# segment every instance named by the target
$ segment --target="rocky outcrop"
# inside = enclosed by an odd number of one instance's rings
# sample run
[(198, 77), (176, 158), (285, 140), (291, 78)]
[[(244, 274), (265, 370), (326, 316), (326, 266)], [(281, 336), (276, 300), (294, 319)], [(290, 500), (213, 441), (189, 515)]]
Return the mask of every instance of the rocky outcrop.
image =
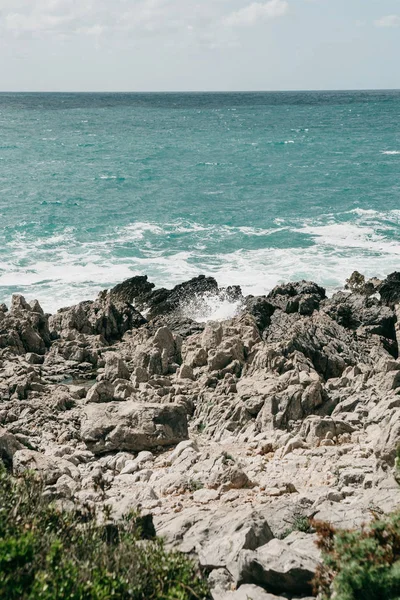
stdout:
[(107, 343), (111, 343), (121, 339), (125, 332), (141, 326), (147, 322), (144, 318), (132, 305), (118, 300), (114, 300), (111, 294), (107, 292), (102, 292), (96, 301), (88, 301), (79, 303), (77, 306), (60, 309), (57, 314), (50, 317), (49, 322), (51, 333), (53, 338), (61, 337), (68, 338), (72, 332), (101, 336)]
[(43, 355), (50, 344), (50, 336), (48, 320), (37, 301), (28, 304), (22, 295), (13, 295), (10, 311), (0, 310), (0, 349), (17, 354), (32, 353)]
[[(36, 302), (29, 304), (20, 296), (14, 296), (10, 310), (0, 306), (0, 458), (17, 477), (28, 471), (43, 479), (47, 498), (77, 503), (107, 505), (119, 516), (133, 509), (153, 515), (157, 533), (164, 536), (168, 545), (193, 555), (207, 571), (214, 600), (239, 600), (252, 593), (257, 599), (296, 598), (312, 594), (310, 583), (319, 560), (310, 523), (313, 518), (330, 521), (335, 526), (357, 527), (379, 511), (389, 512), (400, 505), (400, 491), (394, 466), (400, 439), (400, 389), (398, 273), (381, 282), (353, 276), (346, 291), (327, 298), (323, 287), (305, 281), (278, 286), (266, 296), (242, 298), (240, 288), (219, 289), (213, 278), (198, 277), (171, 290), (158, 289), (144, 277), (134, 277), (91, 300), (46, 316)], [(198, 307), (211, 294), (233, 299), (236, 314), (223, 321), (197, 323), (188, 316), (187, 306)]]

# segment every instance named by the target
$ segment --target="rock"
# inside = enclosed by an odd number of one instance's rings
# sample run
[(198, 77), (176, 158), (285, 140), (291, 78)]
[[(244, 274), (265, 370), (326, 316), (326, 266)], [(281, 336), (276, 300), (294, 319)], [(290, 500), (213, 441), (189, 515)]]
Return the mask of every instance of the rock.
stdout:
[(101, 381), (96, 383), (91, 387), (86, 396), (86, 403), (100, 403), (109, 402), (114, 400), (114, 385), (109, 381)]
[(125, 363), (121, 357), (114, 353), (106, 353), (106, 359), (104, 376), (106, 380), (110, 381), (114, 381), (117, 379), (130, 379), (130, 373)]
[(276, 311), (276, 306), (270, 302), (266, 296), (262, 296), (254, 297), (250, 296), (246, 298), (245, 304), (245, 308), (246, 312), (253, 316), (257, 325), (258, 329), (262, 332), (270, 325), (271, 321), (271, 315)]
[(266, 521), (255, 511), (245, 508), (239, 513), (234, 509), (220, 508), (209, 512), (197, 507), (185, 511), (177, 516), (171, 514), (164, 519), (155, 518), (155, 523), (157, 534), (166, 537), (167, 541), (175, 547), (183, 552), (189, 553), (195, 551), (203, 567), (212, 569), (225, 567), (229, 563), (234, 562), (242, 549), (254, 549), (272, 539), (272, 534)]
[(12, 461), (15, 454), (18, 450), (23, 450), (23, 446), (17, 439), (14, 435), (10, 433), (4, 428), (0, 427), (0, 458), (8, 468), (11, 467)]
[(239, 560), (237, 579), (239, 584), (254, 583), (263, 587), (271, 593), (307, 594), (312, 592), (312, 580), (315, 574), (319, 561), (318, 551), (313, 546), (316, 538), (309, 534), (302, 534), (296, 532), (284, 540), (274, 539), (255, 551), (242, 551)]
[(194, 450), (194, 451), (198, 452), (198, 448), (196, 443), (194, 440), (190, 439), (191, 440), (186, 440), (179, 443), (170, 455), (169, 460), (170, 463), (174, 463), (174, 462), (185, 450), (190, 449)]
[(89, 449), (96, 454), (120, 450), (137, 451), (154, 448), (158, 446), (169, 446), (177, 444), (188, 436), (186, 413), (183, 407), (173, 404), (148, 404), (128, 401), (121, 403), (89, 404), (85, 408), (81, 426), (81, 437)]
[(150, 298), (155, 285), (149, 282), (147, 276), (135, 276), (117, 285), (111, 290), (110, 294), (112, 298), (119, 302), (131, 304), (135, 304), (136, 303), (144, 307), (145, 304), (148, 298)]
[(384, 305), (376, 298), (370, 298), (360, 294), (347, 294), (344, 292), (337, 292), (332, 298), (325, 302), (324, 311), (332, 318), (345, 328), (356, 330), (362, 327), (371, 334), (379, 335), (395, 341), (395, 323), (396, 319), (393, 310)]
[(33, 451), (31, 450), (23, 449), (15, 452), (13, 458), (13, 473), (15, 476), (19, 476), (28, 471), (36, 473), (46, 484), (51, 485), (57, 482), (57, 481), (62, 474), (62, 470), (56, 462), (50, 458), (38, 452)]
[(318, 444), (326, 438), (331, 440), (336, 439), (341, 435), (345, 433), (351, 433), (355, 430), (351, 425), (343, 421), (329, 417), (309, 416), (303, 422), (300, 432), (300, 436), (307, 442), (314, 445)]
[(268, 295), (267, 298), (275, 307), (280, 309), (289, 314), (297, 312), (304, 315), (311, 315), (314, 311), (319, 309), (320, 302), (326, 298), (325, 290), (321, 287), (314, 283), (302, 280), (304, 281), (280, 285), (276, 286)]
[(262, 588), (258, 586), (251, 584), (246, 584), (239, 587), (239, 589), (233, 592), (229, 592), (222, 595), (218, 596), (218, 600), (285, 600), (285, 598), (281, 596), (277, 596), (273, 594), (268, 593)]
[[(40, 355), (44, 355), (48, 346), (50, 345), (50, 336), (47, 317), (43, 315), (43, 311), (35, 312), (32, 308), (21, 295), (13, 295), (11, 307), (9, 312), (5, 312), (1, 311), (2, 318), (0, 320), (0, 349), (5, 348), (10, 349), (17, 354), (33, 353)], [(38, 310), (39, 305), (33, 305)]]
[(50, 317), (49, 324), (53, 338), (60, 336), (67, 337), (72, 330), (81, 333), (91, 335), (99, 335), (109, 343), (120, 340), (126, 331), (139, 327), (147, 322), (140, 313), (129, 304), (120, 302), (116, 300), (108, 293), (102, 292), (96, 301), (89, 301), (83, 302), (73, 307), (60, 309), (57, 314)]
[(215, 279), (211, 277), (207, 277), (201, 275), (176, 286), (171, 290), (162, 289), (154, 291), (147, 300), (147, 304), (149, 308), (148, 316), (149, 320), (153, 319), (158, 316), (178, 312), (189, 302), (198, 300), (205, 294), (213, 293), (218, 294), (218, 285)]
[(378, 291), (378, 287), (382, 282), (376, 278), (366, 281), (365, 276), (361, 274), (357, 271), (354, 271), (350, 277), (350, 278), (346, 280), (345, 289), (349, 290), (356, 294), (361, 294), (366, 296), (370, 296)]
[(193, 500), (198, 503), (202, 504), (206, 504), (210, 502), (212, 502), (218, 499), (219, 498), (219, 494), (216, 490), (208, 489), (199, 489), (201, 490), (196, 490), (193, 494)]
[(177, 375), (179, 379), (187, 379), (194, 380), (193, 369), (190, 365), (187, 364), (183, 364), (179, 370)]
[(375, 439), (375, 452), (378, 457), (390, 465), (394, 465), (400, 443), (400, 409), (393, 409), (386, 417), (384, 421), (382, 422), (378, 431), (378, 434)]
[(382, 282), (378, 289), (382, 302), (391, 308), (394, 308), (395, 305), (400, 303), (400, 272), (393, 272)]

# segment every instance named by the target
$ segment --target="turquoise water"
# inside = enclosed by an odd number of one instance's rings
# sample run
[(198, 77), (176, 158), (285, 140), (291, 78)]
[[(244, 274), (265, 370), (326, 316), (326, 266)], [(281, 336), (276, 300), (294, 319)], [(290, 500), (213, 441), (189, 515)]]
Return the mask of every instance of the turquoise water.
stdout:
[(400, 92), (375, 92), (179, 94), (0, 94), (0, 301), (9, 301), (11, 294), (19, 291), (31, 299), (37, 297), (48, 311), (93, 296), (102, 289), (137, 273), (146, 273), (156, 284), (170, 286), (199, 273), (213, 274), (221, 284), (241, 284), (246, 293), (263, 293), (282, 280), (312, 278), (334, 291), (354, 269), (381, 277), (400, 266)]

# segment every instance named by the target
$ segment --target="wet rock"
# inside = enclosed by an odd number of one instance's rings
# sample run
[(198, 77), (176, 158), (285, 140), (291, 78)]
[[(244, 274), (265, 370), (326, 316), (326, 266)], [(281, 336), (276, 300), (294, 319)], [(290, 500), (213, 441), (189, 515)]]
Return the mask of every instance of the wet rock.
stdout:
[(332, 318), (345, 328), (356, 330), (362, 326), (367, 333), (379, 335), (395, 341), (395, 314), (389, 307), (385, 306), (376, 298), (372, 298), (359, 294), (348, 294), (344, 292), (338, 292), (324, 304), (324, 311)]
[(395, 305), (400, 303), (400, 272), (393, 272), (384, 280), (378, 288), (379, 293), (382, 300), (385, 304), (391, 308), (394, 308)]

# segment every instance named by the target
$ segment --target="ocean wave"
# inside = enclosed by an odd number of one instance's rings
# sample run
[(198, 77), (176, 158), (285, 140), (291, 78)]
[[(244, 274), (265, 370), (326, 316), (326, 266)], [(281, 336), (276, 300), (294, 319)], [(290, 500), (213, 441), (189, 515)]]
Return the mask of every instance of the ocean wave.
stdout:
[(388, 155), (400, 155), (400, 151), (395, 150), (391, 151), (393, 150), (388, 150), (386, 151), (381, 151), (381, 154)]
[[(36, 297), (47, 311), (52, 312), (63, 306), (96, 296), (98, 292), (136, 274), (146, 274), (158, 286), (171, 287), (201, 273), (214, 276), (221, 286), (241, 285), (245, 294), (265, 294), (279, 283), (290, 280), (311, 279), (327, 287), (329, 292), (339, 289), (352, 271), (358, 270), (368, 276), (384, 276), (398, 268), (400, 252), (398, 225), (400, 218), (400, 210), (385, 213), (357, 208), (337, 216), (330, 215), (301, 221), (275, 220), (276, 227), (266, 228), (205, 224), (183, 220), (168, 223), (138, 222), (122, 227), (112, 228), (91, 239), (82, 240), (82, 234), (71, 227), (47, 237), (35, 238), (34, 231), (7, 233), (7, 254), (3, 253), (0, 268), (0, 302), (9, 300), (12, 293), (19, 292), (31, 299)], [(197, 318), (219, 318), (218, 315), (226, 315), (235, 308), (219, 298), (210, 298), (203, 306)], [(286, 241), (287, 247), (276, 247), (270, 234), (287, 231)], [(243, 248), (243, 238), (254, 239), (254, 248)], [(170, 243), (170, 236), (187, 236), (182, 240), (178, 237), (174, 247)], [(297, 240), (296, 245), (290, 246), (294, 235)], [(224, 240), (228, 243), (224, 252)]]

